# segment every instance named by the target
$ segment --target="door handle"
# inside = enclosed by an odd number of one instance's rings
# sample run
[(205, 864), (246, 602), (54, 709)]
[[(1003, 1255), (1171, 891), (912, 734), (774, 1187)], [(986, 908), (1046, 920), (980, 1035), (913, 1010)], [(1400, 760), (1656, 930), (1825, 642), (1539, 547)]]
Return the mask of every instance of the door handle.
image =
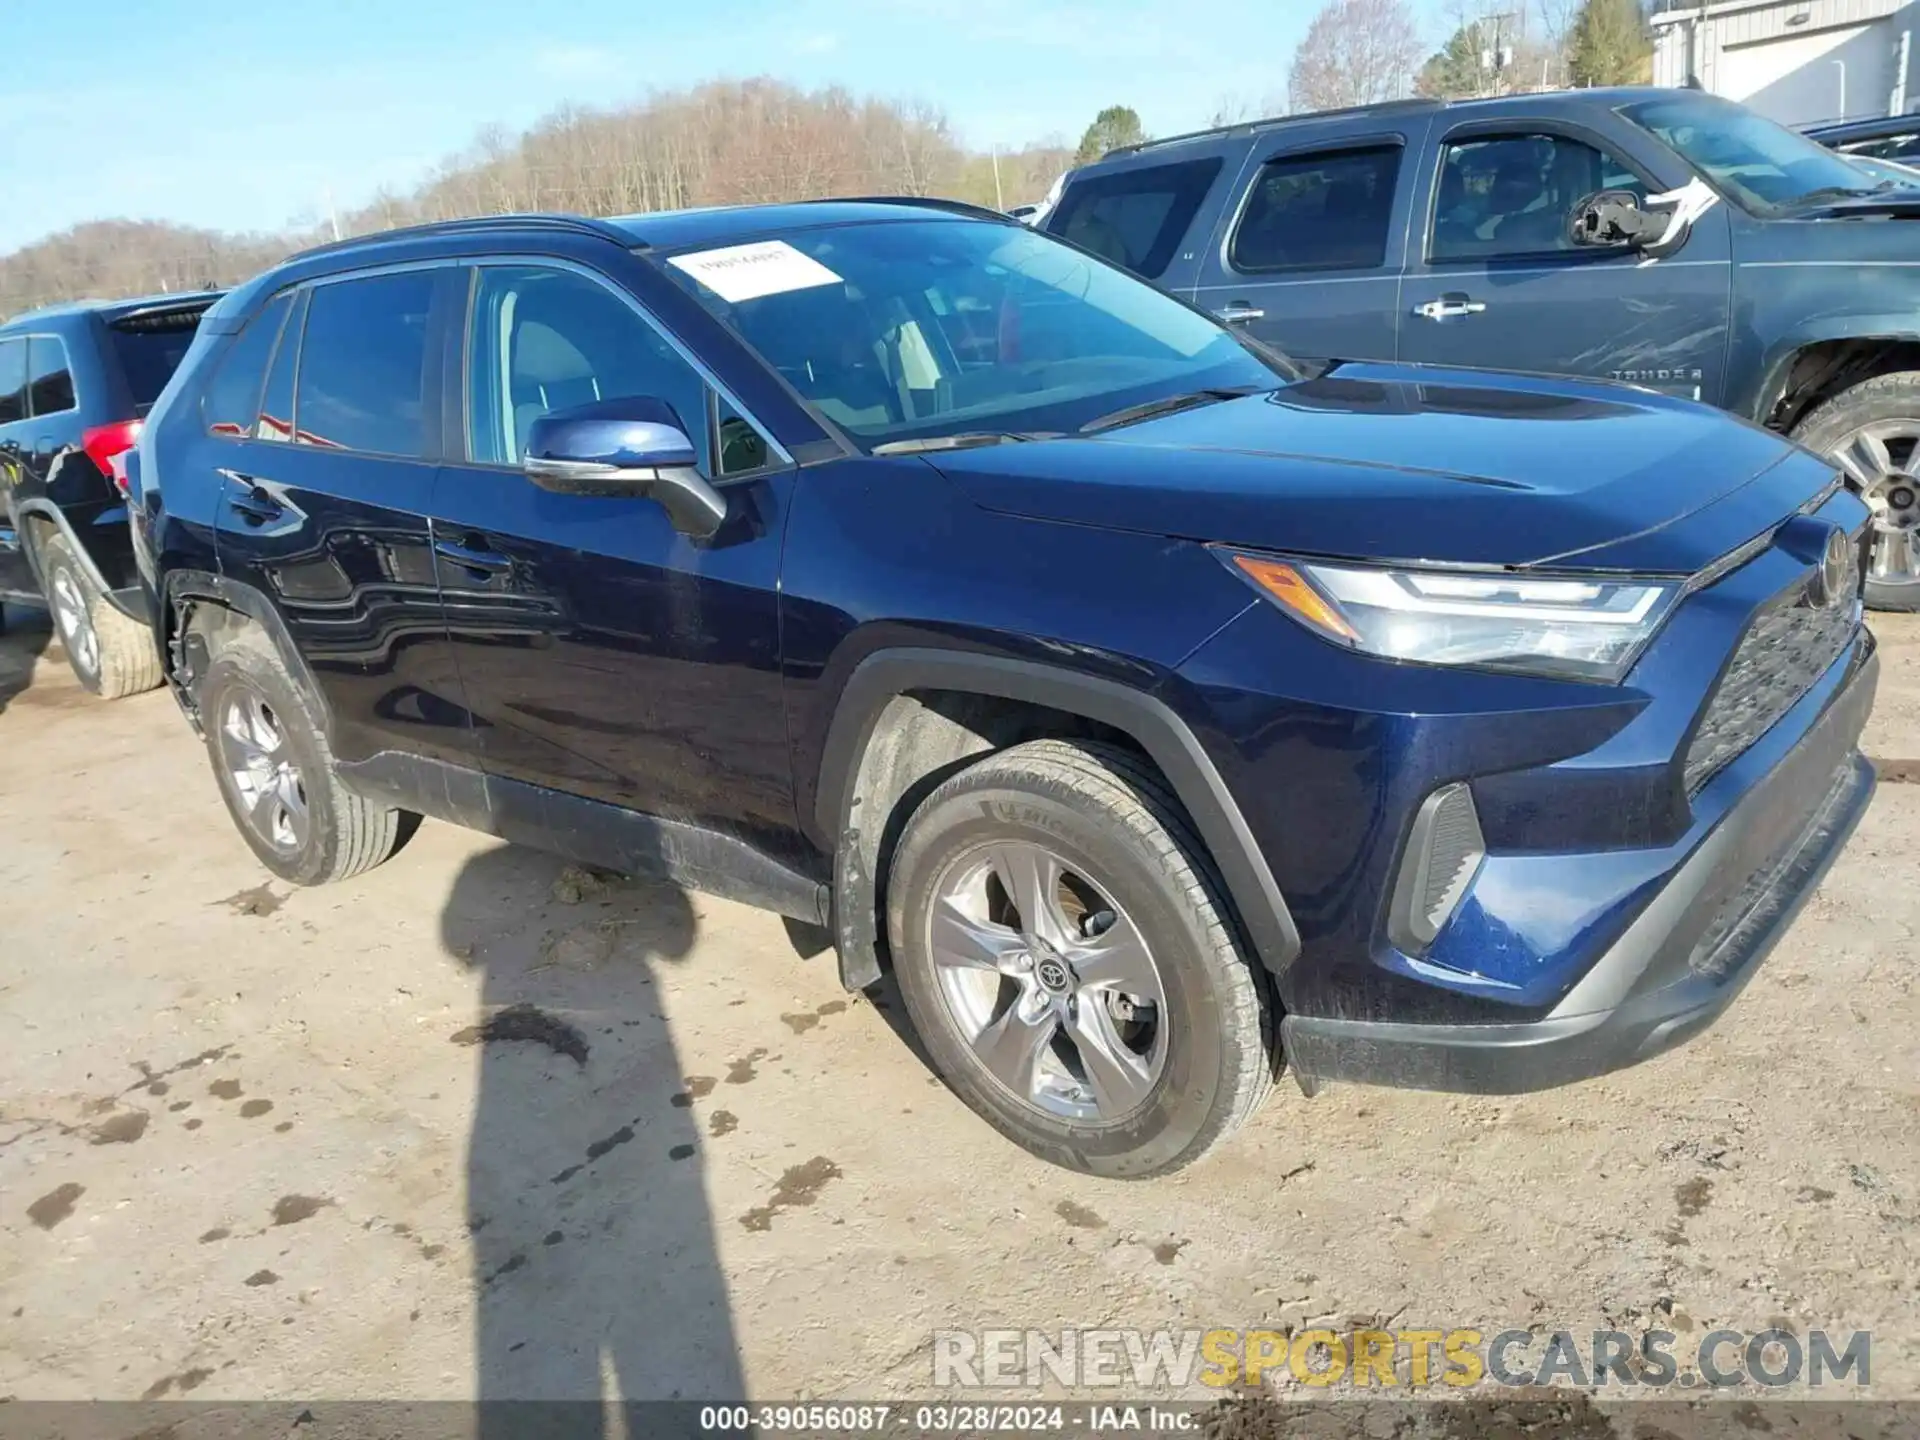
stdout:
[(286, 508), (262, 491), (257, 489), (246, 493), (228, 496), (228, 506), (251, 525), (264, 525), (282, 518)]
[(1242, 301), (1235, 301), (1219, 308), (1215, 312), (1218, 319), (1227, 324), (1243, 323), (1264, 318), (1264, 309)]
[(505, 571), (511, 568), (512, 562), (510, 558), (500, 553), (439, 539), (435, 544), (436, 554), (442, 558), (473, 571), (492, 574)]
[(1450, 294), (1414, 307), (1413, 314), (1420, 318), (1439, 321), (1466, 317), (1483, 313), (1487, 310), (1486, 304), (1460, 294)]

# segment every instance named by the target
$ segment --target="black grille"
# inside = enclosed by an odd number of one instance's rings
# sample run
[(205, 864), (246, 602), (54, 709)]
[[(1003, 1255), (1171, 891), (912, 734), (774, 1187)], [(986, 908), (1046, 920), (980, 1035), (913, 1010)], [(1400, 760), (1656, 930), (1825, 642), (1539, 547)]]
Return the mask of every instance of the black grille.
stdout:
[(1852, 567), (1828, 600), (1817, 587), (1798, 582), (1768, 604), (1744, 634), (1703, 715), (1687, 753), (1684, 781), (1692, 794), (1770, 729), (1805, 693), (1843, 651), (1857, 628), (1859, 576), (1857, 548), (1849, 545)]

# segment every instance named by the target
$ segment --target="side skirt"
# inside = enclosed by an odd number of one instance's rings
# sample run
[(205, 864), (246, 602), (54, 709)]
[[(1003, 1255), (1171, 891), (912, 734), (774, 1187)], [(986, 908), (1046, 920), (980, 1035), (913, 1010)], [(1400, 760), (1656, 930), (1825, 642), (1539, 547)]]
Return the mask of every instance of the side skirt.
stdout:
[(366, 797), (601, 868), (670, 882), (821, 926), (829, 923), (831, 889), (742, 840), (698, 825), (666, 819), (432, 759), (385, 751), (362, 761), (337, 763), (342, 782)]

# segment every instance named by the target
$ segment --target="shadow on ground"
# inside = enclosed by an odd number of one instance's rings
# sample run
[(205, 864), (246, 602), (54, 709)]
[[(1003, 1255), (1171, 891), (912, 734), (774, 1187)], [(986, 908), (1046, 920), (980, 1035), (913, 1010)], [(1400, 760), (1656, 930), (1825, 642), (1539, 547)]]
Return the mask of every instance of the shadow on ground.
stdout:
[(51, 641), (50, 619), (45, 612), (25, 607), (0, 604), (0, 714), (4, 712), (12, 701), (31, 686), (36, 663)]
[[(481, 1015), (455, 1039), (480, 1049), (479, 1083), (467, 1173), (475, 1306), (480, 1435), (617, 1436), (598, 1401), (738, 1400), (744, 1384), (704, 1181), (692, 1096), (714, 1082), (684, 1075), (656, 985), (657, 971), (691, 954), (698, 926), (686, 893), (668, 884), (602, 879), (530, 850), (505, 845), (470, 859), (455, 882), (442, 917), (442, 940), (455, 957), (483, 972)], [(662, 1434), (662, 1415), (648, 1410), (625, 1417), (626, 1434)], [(524, 1408), (515, 1401), (586, 1402)]]

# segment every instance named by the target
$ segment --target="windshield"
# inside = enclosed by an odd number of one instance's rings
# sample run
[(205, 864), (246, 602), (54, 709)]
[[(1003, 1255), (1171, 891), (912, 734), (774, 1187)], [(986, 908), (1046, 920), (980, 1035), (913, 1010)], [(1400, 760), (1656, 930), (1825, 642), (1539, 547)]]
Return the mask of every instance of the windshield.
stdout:
[(1123, 407), (1203, 390), (1275, 388), (1289, 378), (1282, 361), (1264, 361), (1221, 325), (1141, 282), (1025, 227), (956, 219), (852, 224), (793, 233), (784, 239), (671, 254), (662, 269), (730, 327), (817, 412), (866, 447), (982, 430), (1018, 434), (1066, 432)]
[(1684, 91), (1675, 96), (1623, 106), (1622, 114), (1661, 140), (1745, 210), (1761, 216), (1776, 216), (1811, 202), (1873, 192), (1883, 183), (1840, 155), (1737, 104), (1702, 94)]

